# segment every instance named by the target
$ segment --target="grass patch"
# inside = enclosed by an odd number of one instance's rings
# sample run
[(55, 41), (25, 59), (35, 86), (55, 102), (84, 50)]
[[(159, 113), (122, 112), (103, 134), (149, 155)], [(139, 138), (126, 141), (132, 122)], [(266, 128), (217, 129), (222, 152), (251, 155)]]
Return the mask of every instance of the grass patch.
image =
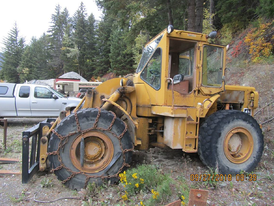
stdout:
[(218, 169), (213, 170), (213, 169), (210, 168), (209, 170), (210, 178), (206, 178), (206, 181), (203, 182), (203, 184), (206, 188), (211, 187), (212, 187), (216, 188), (218, 184)]
[(17, 198), (13, 197), (9, 197), (10, 199), (13, 203), (18, 203), (24, 200), (25, 196), (25, 191), (22, 191), (21, 195), (19, 195), (21, 196)]
[(52, 179), (51, 181), (50, 179), (45, 177), (45, 178), (42, 179), (40, 185), (42, 188), (46, 188), (53, 187)]

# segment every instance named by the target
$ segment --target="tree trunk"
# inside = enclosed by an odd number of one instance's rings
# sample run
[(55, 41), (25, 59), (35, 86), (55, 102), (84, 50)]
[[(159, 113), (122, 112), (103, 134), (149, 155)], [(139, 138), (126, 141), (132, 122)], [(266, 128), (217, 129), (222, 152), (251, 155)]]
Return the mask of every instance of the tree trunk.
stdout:
[(195, 27), (195, 31), (198, 32), (202, 32), (203, 28), (203, 0), (196, 0), (196, 12)]
[(210, 26), (214, 25), (213, 24), (213, 18), (212, 18), (214, 10), (214, 0), (210, 0)]
[(195, 1), (193, 0), (188, 0), (188, 23), (187, 30), (190, 31), (195, 31)]
[(169, 25), (173, 25), (173, 20), (171, 7), (170, 2), (170, 0), (167, 0), (167, 5), (168, 13), (168, 17)]

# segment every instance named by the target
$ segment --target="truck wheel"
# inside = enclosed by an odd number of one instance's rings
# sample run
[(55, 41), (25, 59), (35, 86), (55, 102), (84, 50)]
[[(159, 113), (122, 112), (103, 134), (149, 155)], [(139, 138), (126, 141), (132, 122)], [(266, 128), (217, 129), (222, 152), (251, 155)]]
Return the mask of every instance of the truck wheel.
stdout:
[(49, 160), (53, 170), (57, 176), (59, 180), (63, 181), (69, 188), (78, 190), (87, 186), (88, 182), (94, 182), (97, 184), (101, 184), (102, 180), (117, 180), (118, 174), (131, 162), (131, 158), (133, 146), (132, 140), (125, 124), (122, 120), (116, 117), (114, 113), (104, 110), (92, 108), (81, 110), (74, 114), (72, 114), (65, 118), (54, 130), (50, 140), (48, 150), (49, 156)]
[(256, 167), (262, 155), (264, 144), (263, 135), (259, 125), (253, 117), (240, 111), (234, 110), (220, 110), (208, 117), (200, 129), (198, 151), (200, 158), (204, 164), (211, 168), (215, 169), (218, 168), (220, 174), (237, 174), (243, 171), (250, 172)]

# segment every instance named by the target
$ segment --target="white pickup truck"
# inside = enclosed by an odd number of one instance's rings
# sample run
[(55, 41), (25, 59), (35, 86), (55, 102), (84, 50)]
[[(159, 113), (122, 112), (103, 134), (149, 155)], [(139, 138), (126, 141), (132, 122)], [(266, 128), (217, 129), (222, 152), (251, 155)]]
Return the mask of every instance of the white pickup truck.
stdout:
[(78, 105), (81, 99), (72, 97), (65, 97), (60, 93), (48, 86), (32, 84), (26, 84), (4, 83), (0, 83), (0, 117), (58, 117), (61, 111), (68, 109), (72, 110)]

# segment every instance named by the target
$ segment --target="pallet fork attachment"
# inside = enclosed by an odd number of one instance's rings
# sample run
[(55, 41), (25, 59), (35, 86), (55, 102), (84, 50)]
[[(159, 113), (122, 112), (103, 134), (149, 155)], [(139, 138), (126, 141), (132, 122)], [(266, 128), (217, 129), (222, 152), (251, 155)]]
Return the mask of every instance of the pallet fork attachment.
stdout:
[(45, 121), (39, 123), (31, 128), (27, 130), (22, 133), (22, 183), (27, 183), (32, 177), (39, 169), (40, 149), (40, 141), (43, 135), (43, 127), (46, 126), (51, 127), (51, 122), (55, 122), (55, 119), (50, 119), (43, 120)]

